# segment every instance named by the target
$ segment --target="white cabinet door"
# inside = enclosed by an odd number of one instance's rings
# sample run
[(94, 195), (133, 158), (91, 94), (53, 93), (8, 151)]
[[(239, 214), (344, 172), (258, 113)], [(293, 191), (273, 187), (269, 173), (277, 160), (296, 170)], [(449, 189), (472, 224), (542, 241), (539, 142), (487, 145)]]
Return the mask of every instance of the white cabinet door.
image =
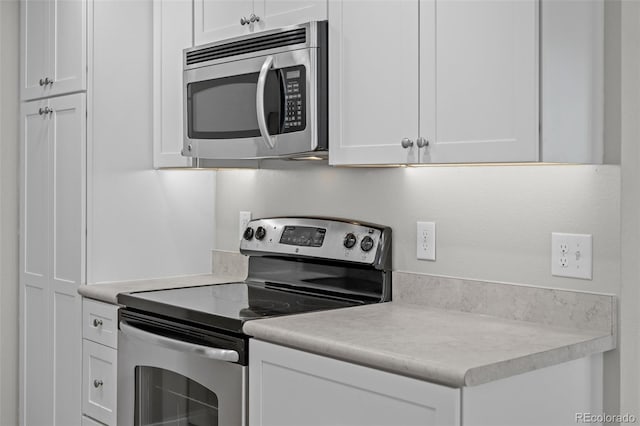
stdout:
[[(329, 59), (330, 163), (335, 165), (346, 164), (401, 164), (418, 162), (418, 155), (415, 140), (418, 135), (419, 79), (418, 52), (419, 0), (379, 1), (340, 0), (329, 2)], [(409, 139), (413, 145), (403, 149), (401, 143), (403, 138)]]
[(379, 425), (428, 426), (460, 425), (460, 390), (437, 385), (422, 381), (348, 363), (251, 339), (250, 343), (249, 400), (249, 421), (251, 426), (311, 426), (340, 425), (361, 426)]
[(86, 90), (87, 42), (87, 0), (22, 0), (21, 31), (22, 54), (21, 59), (21, 98), (26, 100)]
[(507, 1), (495, 0), (422, 0), (420, 7), (420, 135), (429, 141), (429, 146), (420, 150), (420, 162), (427, 163), (538, 161), (538, 8), (536, 0)]
[(83, 373), (82, 386), (82, 412), (87, 415), (107, 425), (112, 426), (116, 425), (117, 381), (117, 350), (83, 339), (82, 342), (83, 348), (82, 369)]
[(271, 29), (312, 21), (327, 20), (327, 0), (259, 0), (254, 2), (254, 13), (260, 17), (260, 21), (256, 24), (256, 29), (260, 30)]
[(49, 118), (40, 112), (48, 105), (44, 100), (22, 104), (21, 117), (21, 194), (20, 245), (21, 249), (20, 264), (20, 379), (20, 415), (25, 425), (35, 425), (46, 424), (50, 422), (52, 410), (51, 389), (52, 371), (49, 352), (49, 277), (49, 226), (47, 213), (49, 206), (49, 192), (48, 188), (49, 176)]
[(249, 31), (254, 29), (255, 24), (241, 25), (241, 18), (249, 18), (253, 11), (253, 0), (194, 0), (194, 41), (196, 45), (207, 43), (248, 33)]
[(53, 375), (54, 425), (76, 425), (81, 423), (81, 371), (78, 367), (82, 364), (81, 331), (81, 298), (76, 289), (84, 281), (85, 213), (85, 170), (86, 158), (85, 147), (86, 131), (85, 94), (50, 99), (51, 116), (50, 121), (50, 177), (52, 206), (49, 218), (51, 222), (51, 256), (50, 307), (51, 347)]
[(183, 54), (182, 49), (193, 46), (193, 2), (185, 0), (155, 0), (153, 4), (154, 14), (153, 18), (154, 28), (154, 65), (153, 69), (154, 77), (154, 133), (153, 137), (154, 149), (154, 168), (175, 167), (185, 167), (191, 165), (191, 159), (182, 156), (181, 152), (183, 145)]
[(51, 0), (49, 46), (51, 52), (49, 70), (50, 76), (53, 80), (47, 95), (57, 95), (86, 90), (87, 66), (87, 0)]
[(23, 0), (21, 5), (21, 99), (30, 99), (45, 96), (49, 86), (43, 86), (43, 82), (49, 73), (49, 33), (50, 0)]
[(36, 101), (22, 104), (21, 235), (21, 261), (20, 292), (21, 298), (20, 377), (21, 381), (20, 410), (25, 425), (80, 425), (81, 306), (77, 288), (84, 281), (85, 195), (85, 94), (77, 94), (45, 101)]
[[(194, 0), (194, 39), (195, 45), (216, 41), (253, 32), (293, 25), (315, 20), (327, 20), (327, 0)], [(249, 19), (253, 13), (259, 19), (245, 24), (241, 22), (242, 18)]]

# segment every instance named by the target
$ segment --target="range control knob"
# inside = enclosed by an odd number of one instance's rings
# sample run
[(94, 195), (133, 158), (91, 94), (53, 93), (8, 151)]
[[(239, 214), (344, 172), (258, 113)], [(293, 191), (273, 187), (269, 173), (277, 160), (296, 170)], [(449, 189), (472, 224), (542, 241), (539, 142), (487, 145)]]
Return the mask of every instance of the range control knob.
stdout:
[(345, 237), (343, 243), (345, 247), (350, 249), (351, 248), (355, 245), (357, 240), (356, 236), (352, 233), (348, 233)]
[(244, 239), (248, 241), (252, 239), (254, 235), (254, 231), (253, 228), (249, 227), (247, 227), (244, 232), (243, 237)]
[(256, 229), (255, 233), (255, 237), (257, 240), (261, 240), (265, 237), (266, 233), (266, 231), (264, 227), (260, 226)]
[(362, 240), (360, 246), (362, 250), (366, 252), (370, 251), (373, 247), (374, 245), (374, 241), (371, 237), (367, 236), (365, 236)]

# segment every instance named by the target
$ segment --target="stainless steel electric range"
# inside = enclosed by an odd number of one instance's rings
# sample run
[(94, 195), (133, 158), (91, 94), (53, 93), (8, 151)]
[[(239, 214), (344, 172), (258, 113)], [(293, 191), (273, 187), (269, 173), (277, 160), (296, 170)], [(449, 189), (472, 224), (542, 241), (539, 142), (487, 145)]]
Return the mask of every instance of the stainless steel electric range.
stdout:
[(383, 226), (331, 218), (296, 217), (253, 220), (246, 229), (240, 244), (240, 252), (249, 256), (248, 278), (244, 282), (122, 294), (118, 296), (118, 303), (125, 307), (120, 310), (118, 342), (118, 425), (246, 425), (248, 336), (243, 333), (242, 326), (248, 320), (384, 302), (391, 299), (391, 229)]

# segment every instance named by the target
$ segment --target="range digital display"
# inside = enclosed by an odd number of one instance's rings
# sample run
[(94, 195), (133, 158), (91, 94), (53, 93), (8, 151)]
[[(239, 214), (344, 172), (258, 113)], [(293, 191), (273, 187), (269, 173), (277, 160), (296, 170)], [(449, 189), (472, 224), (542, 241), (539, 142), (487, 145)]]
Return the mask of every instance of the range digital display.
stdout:
[(285, 226), (279, 242), (282, 244), (310, 247), (321, 247), (323, 243), (326, 232), (326, 229), (322, 228), (311, 227), (289, 226)]

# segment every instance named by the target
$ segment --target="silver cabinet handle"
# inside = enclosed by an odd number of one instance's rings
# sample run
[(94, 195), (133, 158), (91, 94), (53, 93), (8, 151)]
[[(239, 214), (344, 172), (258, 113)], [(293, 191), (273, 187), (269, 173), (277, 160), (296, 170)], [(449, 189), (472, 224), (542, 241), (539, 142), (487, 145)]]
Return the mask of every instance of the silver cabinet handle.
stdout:
[(427, 146), (429, 145), (429, 141), (426, 139), (422, 137), (418, 137), (416, 141), (418, 148), (422, 148)]
[(258, 124), (260, 132), (265, 142), (270, 149), (275, 149), (275, 144), (271, 136), (268, 131), (264, 109), (264, 98), (267, 75), (269, 71), (273, 66), (273, 56), (267, 56), (261, 68), (257, 84), (256, 101), (256, 105)]
[(245, 17), (241, 17), (240, 22), (242, 26), (243, 26), (250, 23), (248, 19)]
[(93, 322), (93, 326), (97, 328), (98, 327), (99, 327), (103, 325), (103, 321), (100, 319), (94, 319)]
[(403, 138), (401, 141), (401, 146), (406, 149), (407, 148), (412, 147), (414, 143), (411, 139), (407, 138)]
[(215, 360), (234, 362), (239, 361), (239, 355), (237, 351), (210, 347), (191, 343), (173, 339), (145, 331), (139, 329), (130, 325), (124, 321), (120, 321), (120, 328), (121, 332), (128, 336), (147, 342), (154, 345), (183, 352), (191, 353)]
[(258, 22), (260, 21), (260, 17), (253, 13), (250, 15), (249, 22), (251, 23)]
[(93, 382), (93, 384), (95, 388), (99, 388), (99, 387), (103, 386), (103, 381), (101, 380), (95, 379)]

